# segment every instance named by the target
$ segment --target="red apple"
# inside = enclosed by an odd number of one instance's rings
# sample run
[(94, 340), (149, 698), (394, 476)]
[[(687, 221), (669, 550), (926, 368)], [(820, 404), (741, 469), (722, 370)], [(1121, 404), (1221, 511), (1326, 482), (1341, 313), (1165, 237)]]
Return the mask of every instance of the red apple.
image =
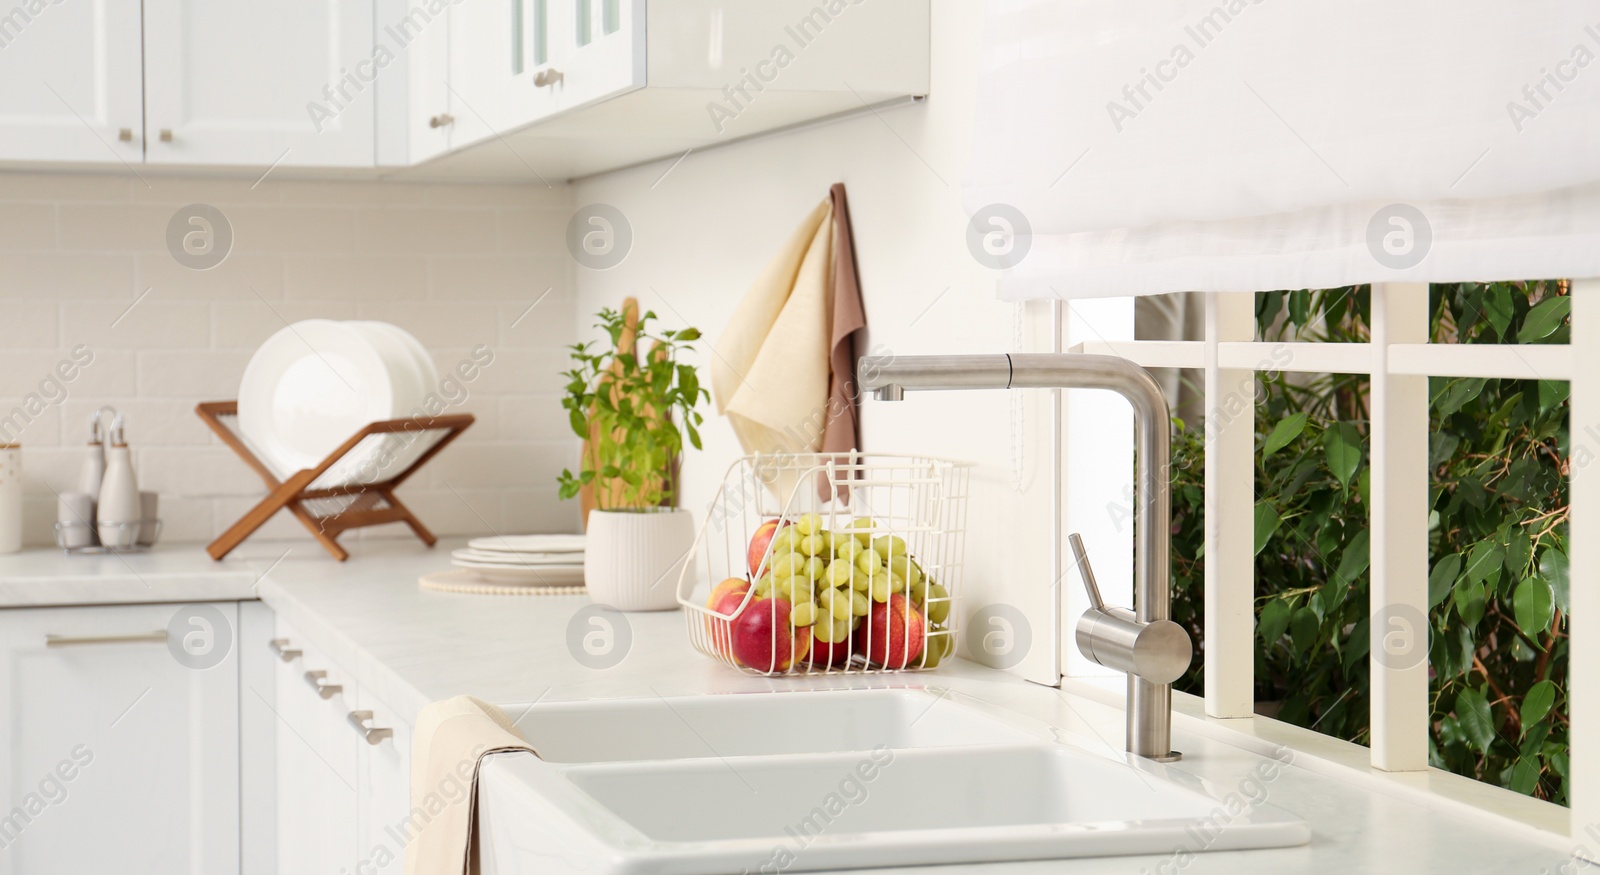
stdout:
[(871, 662), (892, 669), (903, 668), (919, 659), (925, 645), (925, 623), (922, 614), (901, 594), (893, 594), (887, 603), (873, 602), (863, 630), (858, 630), (857, 637), (867, 640), (866, 656)]
[(813, 637), (810, 653), (806, 661), (810, 667), (820, 669), (831, 668), (841, 668), (847, 665), (850, 659), (851, 649), (850, 641), (848, 637), (844, 641), (829, 643)]
[(812, 642), (811, 628), (807, 627), (792, 627), (790, 623), (791, 604), (786, 600), (768, 598), (752, 602), (733, 621), (732, 653), (739, 663), (767, 673), (784, 672), (806, 656)]
[(771, 542), (780, 528), (789, 524), (787, 520), (770, 519), (763, 522), (757, 529), (751, 539), (747, 553), (747, 564), (752, 578), (760, 577), (761, 567)]
[[(741, 578), (728, 578), (714, 587), (706, 603), (706, 607), (719, 614), (730, 617), (737, 613), (752, 584)], [(707, 635), (717, 653), (730, 660), (734, 659), (731, 647), (731, 622), (715, 618), (707, 617), (705, 621)]]

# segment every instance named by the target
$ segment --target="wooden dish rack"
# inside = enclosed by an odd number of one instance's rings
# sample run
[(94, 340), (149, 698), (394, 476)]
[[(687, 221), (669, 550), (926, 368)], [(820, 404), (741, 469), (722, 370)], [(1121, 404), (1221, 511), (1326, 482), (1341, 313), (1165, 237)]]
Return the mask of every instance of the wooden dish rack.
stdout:
[[(332, 556), (343, 562), (350, 554), (336, 542), (339, 535), (351, 529), (403, 521), (428, 547), (435, 545), (437, 539), (394, 494), (394, 490), (475, 422), (474, 416), (466, 413), (431, 417), (413, 417), (375, 422), (366, 425), (314, 467), (302, 470), (282, 479), (258, 455), (238, 429), (237, 400), (199, 403), (195, 413), (266, 483), (269, 494), (206, 548), (209, 555), (219, 561), (282, 509), (287, 509)], [(352, 465), (342, 464), (356, 448), (373, 440), (394, 452), (383, 468), (393, 468), (398, 472), (373, 482), (351, 482)]]

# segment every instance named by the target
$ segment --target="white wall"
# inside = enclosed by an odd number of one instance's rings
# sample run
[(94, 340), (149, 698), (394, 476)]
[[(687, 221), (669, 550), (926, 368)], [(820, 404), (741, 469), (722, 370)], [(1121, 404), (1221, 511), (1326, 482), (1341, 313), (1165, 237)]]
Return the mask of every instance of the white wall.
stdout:
[[(488, 344), (496, 355), (458, 409), (474, 413), (479, 422), (400, 493), (436, 533), (576, 529), (576, 511), (555, 499), (555, 476), (577, 457), (556, 395), (575, 321), (563, 232), (571, 206), (567, 187), (418, 185), (360, 182), (223, 179), (0, 173), (0, 425), (32, 393), (49, 402), (21, 428), (6, 431), (23, 444), (28, 541), (50, 543), (56, 490), (69, 491), (76, 481), (89, 413), (107, 403), (125, 413), (142, 488), (161, 492), (166, 540), (210, 540), (265, 494), (261, 483), (194, 415), (196, 402), (236, 398), (241, 373), (254, 348), (288, 321), (317, 317), (388, 320), (412, 332), (429, 348), (442, 372), (454, 367), (476, 344)], [(178, 208), (195, 202), (216, 205), (228, 218), (236, 236), (233, 250), (219, 267), (201, 272), (180, 266), (165, 246), (166, 224)], [(39, 384), (80, 343), (93, 352), (93, 362), (58, 390)], [(261, 535), (306, 537), (294, 521), (281, 514)], [(514, 328), (513, 324), (547, 287), (553, 291)]]
[[(737, 302), (775, 251), (835, 181), (848, 189), (869, 328), (859, 351), (880, 347), (897, 355), (1007, 352), (1019, 349), (1025, 325), (1018, 307), (995, 300), (995, 272), (978, 264), (968, 252), (960, 186), (970, 144), (982, 26), (982, 3), (934, 0), (931, 97), (924, 103), (691, 154), (670, 170), (668, 161), (575, 182), (574, 205), (605, 203), (621, 209), (633, 227), (634, 245), (625, 262), (608, 271), (576, 270), (580, 336), (593, 336), (587, 316), (632, 294), (672, 326), (692, 323), (716, 341)], [(978, 462), (968, 538), (965, 609), (1002, 600), (1044, 618), (1051, 582), (1047, 545), (1050, 508), (1049, 464), (1038, 438), (1048, 427), (1048, 395), (1036, 392), (1019, 404), (1006, 392), (912, 394), (897, 406), (865, 400), (861, 412), (863, 444), (867, 450), (923, 452)], [(706, 450), (686, 458), (684, 506), (702, 512), (739, 448), (727, 423), (713, 416), (704, 430)], [(1016, 489), (1018, 470), (1028, 490)], [(1025, 326), (1038, 337), (1038, 321)]]

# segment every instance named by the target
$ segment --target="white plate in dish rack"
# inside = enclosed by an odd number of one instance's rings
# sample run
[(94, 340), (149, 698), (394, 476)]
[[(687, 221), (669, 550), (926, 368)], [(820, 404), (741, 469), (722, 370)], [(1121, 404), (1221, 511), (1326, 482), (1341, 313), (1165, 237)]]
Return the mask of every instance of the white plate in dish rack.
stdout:
[(565, 586), (582, 584), (584, 580), (584, 570), (582, 565), (529, 565), (513, 563), (487, 563), (456, 559), (451, 563), (457, 567), (471, 571), (484, 579), (492, 582), (536, 586)]
[(305, 320), (279, 330), (258, 349), (245, 368), (238, 401), (240, 431), (282, 473), (314, 467), (367, 423), (396, 417), (395, 388), (388, 364), (364, 332), (349, 324), (324, 319)]
[(585, 548), (585, 537), (580, 535), (542, 534), (540, 535), (514, 535), (477, 538), (468, 541), (468, 547), (474, 550), (496, 553), (519, 553), (542, 554), (562, 553), (569, 554), (581, 554)]

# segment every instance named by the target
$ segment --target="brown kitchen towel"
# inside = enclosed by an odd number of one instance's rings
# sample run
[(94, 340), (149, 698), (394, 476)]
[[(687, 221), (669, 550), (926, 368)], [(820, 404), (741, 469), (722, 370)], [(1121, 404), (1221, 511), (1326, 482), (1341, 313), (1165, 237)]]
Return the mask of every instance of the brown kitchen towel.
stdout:
[[(856, 388), (856, 354), (853, 339), (854, 332), (867, 327), (860, 293), (851, 222), (844, 184), (836, 183), (829, 189), (833, 212), (833, 275), (832, 280), (829, 415), (820, 448), (823, 453), (843, 453), (860, 448), (857, 409), (859, 394)], [(825, 501), (830, 498), (828, 481), (819, 477), (819, 497)]]
[(419, 714), (414, 728), (411, 761), (411, 823), (422, 825), (406, 846), (406, 875), (470, 875), (475, 837), (478, 775), (483, 756), (508, 751), (538, 752), (521, 737), (503, 710), (467, 695), (429, 704)]

